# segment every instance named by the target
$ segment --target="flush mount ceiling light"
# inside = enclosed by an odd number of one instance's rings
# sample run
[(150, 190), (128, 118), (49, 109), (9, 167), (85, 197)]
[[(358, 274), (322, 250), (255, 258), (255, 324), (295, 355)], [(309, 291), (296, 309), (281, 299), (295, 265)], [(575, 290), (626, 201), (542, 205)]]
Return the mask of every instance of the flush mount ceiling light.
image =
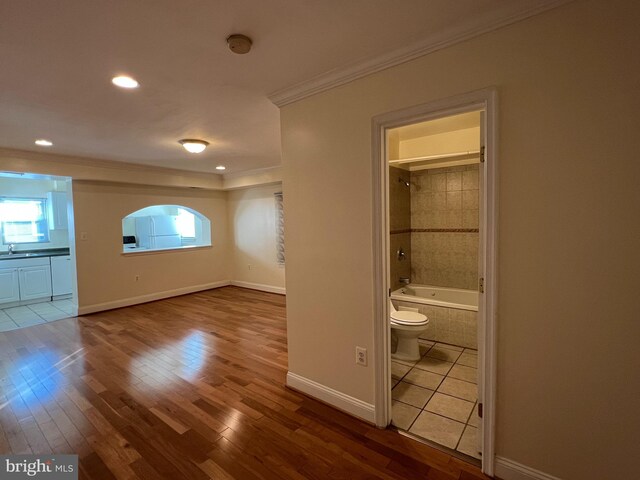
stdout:
[(189, 152), (192, 153), (200, 153), (204, 151), (209, 144), (209, 143), (203, 140), (193, 139), (183, 139), (178, 142)]
[(233, 34), (226, 38), (229, 49), (234, 53), (239, 54), (244, 54), (248, 53), (251, 49), (252, 45), (252, 40), (248, 37), (244, 35), (240, 34)]
[(117, 76), (112, 78), (112, 83), (117, 86), (121, 88), (130, 89), (134, 89), (139, 87), (139, 83), (134, 79), (130, 77), (126, 76)]
[(219, 170), (221, 171), (226, 169), (226, 167), (222, 165), (219, 165), (215, 167), (217, 169), (215, 170)]
[(54, 144), (50, 141), (45, 139), (37, 139), (35, 142), (35, 144), (40, 146), (47, 147), (51, 146)]

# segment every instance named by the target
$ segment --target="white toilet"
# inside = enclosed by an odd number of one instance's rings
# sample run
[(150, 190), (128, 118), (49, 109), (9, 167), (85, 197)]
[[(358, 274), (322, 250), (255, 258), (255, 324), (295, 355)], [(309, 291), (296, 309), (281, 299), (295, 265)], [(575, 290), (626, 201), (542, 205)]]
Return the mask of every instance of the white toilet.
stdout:
[[(429, 320), (425, 315), (411, 311), (398, 311), (390, 300), (390, 320), (392, 340), (392, 358), (395, 359), (409, 361), (416, 361), (420, 359), (419, 345), (418, 340), (419, 336), (426, 331)], [(394, 343), (396, 346), (394, 351), (393, 347)]]

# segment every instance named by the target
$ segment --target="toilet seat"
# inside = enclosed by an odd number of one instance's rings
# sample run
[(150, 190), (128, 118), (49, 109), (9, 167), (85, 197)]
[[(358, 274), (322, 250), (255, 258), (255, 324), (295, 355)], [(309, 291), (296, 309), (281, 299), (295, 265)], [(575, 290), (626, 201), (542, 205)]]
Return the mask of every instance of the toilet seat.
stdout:
[(390, 313), (391, 322), (401, 325), (416, 326), (420, 326), (428, 324), (428, 318), (424, 315), (416, 312), (408, 311), (395, 311)]

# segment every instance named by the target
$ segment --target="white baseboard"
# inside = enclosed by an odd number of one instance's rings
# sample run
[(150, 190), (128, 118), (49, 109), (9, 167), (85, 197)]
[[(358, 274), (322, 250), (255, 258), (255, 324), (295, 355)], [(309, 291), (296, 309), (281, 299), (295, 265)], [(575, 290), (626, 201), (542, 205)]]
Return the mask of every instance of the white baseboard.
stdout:
[(222, 281), (186, 287), (134, 297), (131, 297), (103, 303), (78, 307), (78, 315), (83, 315), (144, 303), (206, 290), (231, 285), (229, 280)]
[(240, 281), (235, 281), (235, 280), (230, 283), (231, 285), (245, 288), (268, 292), (273, 293), (279, 294), (286, 295), (286, 289), (283, 287), (279, 287), (262, 284)]
[(557, 477), (545, 473), (526, 466), (508, 459), (497, 456), (495, 458), (495, 476), (503, 480), (562, 480)]
[(373, 405), (360, 400), (301, 376), (288, 371), (286, 382), (289, 387), (315, 398), (345, 412), (371, 423), (375, 423), (375, 409)]

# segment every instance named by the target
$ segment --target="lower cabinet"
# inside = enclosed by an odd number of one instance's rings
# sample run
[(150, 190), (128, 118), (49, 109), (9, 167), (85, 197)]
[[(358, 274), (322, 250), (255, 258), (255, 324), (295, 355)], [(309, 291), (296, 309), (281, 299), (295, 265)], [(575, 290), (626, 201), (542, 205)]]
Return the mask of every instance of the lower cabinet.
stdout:
[(51, 269), (49, 265), (38, 265), (40, 266), (23, 267), (19, 269), (20, 300), (30, 300), (48, 297), (52, 296), (51, 277)]
[(20, 302), (32, 302), (36, 300), (50, 301), (52, 294), (51, 270), (49, 257), (40, 257), (42, 258), (22, 259), (12, 259), (0, 261), (0, 305), (17, 304)]
[(0, 268), (0, 303), (8, 303), (17, 302), (20, 300), (19, 277), (17, 268)]

